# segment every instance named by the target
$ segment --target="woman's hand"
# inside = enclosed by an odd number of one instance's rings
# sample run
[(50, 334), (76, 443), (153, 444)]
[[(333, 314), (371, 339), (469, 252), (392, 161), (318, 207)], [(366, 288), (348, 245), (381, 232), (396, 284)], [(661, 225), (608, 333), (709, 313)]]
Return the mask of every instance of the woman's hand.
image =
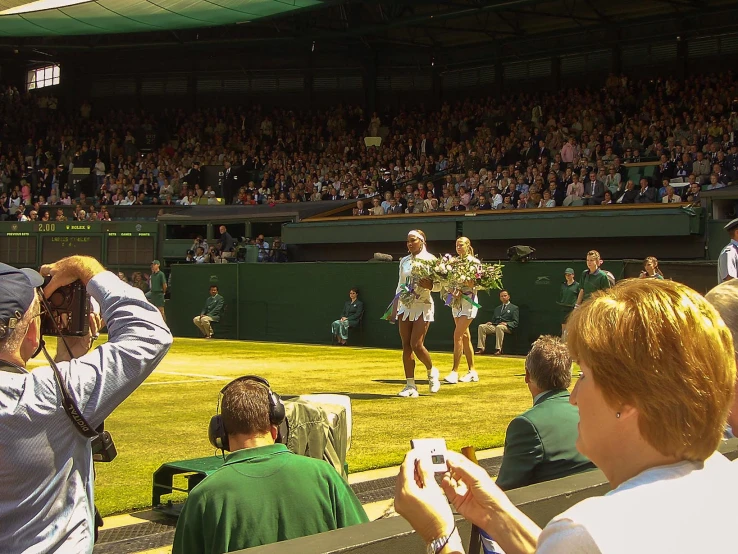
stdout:
[(429, 289), (429, 290), (433, 288), (433, 280), (427, 277), (426, 278), (420, 279), (418, 283), (422, 288)]
[(407, 454), (403, 463), (396, 483), (395, 500), (395, 508), (398, 513), (405, 518), (421, 537), (427, 543), (451, 532), (454, 526), (454, 516), (441, 488), (437, 484), (428, 460), (420, 459), (418, 451), (412, 450)]
[(503, 506), (512, 505), (506, 495), (493, 481), (484, 469), (456, 452), (448, 451), (446, 457), (449, 470), (444, 476), (441, 486), (447, 497), (461, 515), (482, 529), (486, 528), (489, 521)]

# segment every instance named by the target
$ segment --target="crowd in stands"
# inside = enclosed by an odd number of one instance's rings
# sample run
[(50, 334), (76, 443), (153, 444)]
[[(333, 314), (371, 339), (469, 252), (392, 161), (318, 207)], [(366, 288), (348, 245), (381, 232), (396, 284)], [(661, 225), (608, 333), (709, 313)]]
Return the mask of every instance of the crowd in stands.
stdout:
[(242, 261), (247, 257), (246, 252), (249, 247), (257, 248), (256, 261), (282, 263), (288, 261), (288, 256), (286, 245), (282, 242), (280, 237), (275, 237), (270, 244), (263, 234), (259, 234), (254, 238), (242, 237), (240, 241), (231, 236), (227, 231), (226, 226), (222, 225), (219, 228), (219, 237), (214, 244), (210, 245), (201, 235), (196, 236), (191, 247), (186, 251), (185, 263), (224, 263)]
[[(259, 105), (191, 111), (168, 109), (155, 113), (140, 110), (101, 112), (88, 102), (66, 112), (46, 97), (20, 93), (10, 86), (0, 97), (0, 179), (5, 195), (2, 219), (15, 219), (20, 206), (26, 216), (57, 204), (78, 204), (91, 217), (83, 199), (68, 188), (68, 174), (73, 167), (89, 167), (97, 190), (87, 206), (217, 204), (219, 192), (203, 183), (201, 166), (220, 165), (227, 177), (238, 170), (258, 177), (237, 188), (242, 183), (225, 177), (226, 202), (248, 205), (374, 197), (361, 208), (374, 214), (386, 213), (531, 208), (584, 204), (698, 201), (700, 186), (721, 187), (738, 180), (738, 146), (734, 140), (738, 122), (738, 93), (734, 72), (696, 76), (680, 81), (672, 79), (639, 80), (610, 76), (602, 89), (573, 89), (443, 103), (434, 113), (415, 106), (368, 116), (361, 108), (341, 105), (324, 111), (268, 110)], [(653, 160), (659, 164), (654, 177), (643, 183), (629, 183), (623, 163)], [(142, 153), (141, 134), (156, 134), (158, 143)], [(381, 147), (365, 147), (364, 137), (382, 135)], [(689, 183), (673, 193), (667, 187), (674, 178)]]

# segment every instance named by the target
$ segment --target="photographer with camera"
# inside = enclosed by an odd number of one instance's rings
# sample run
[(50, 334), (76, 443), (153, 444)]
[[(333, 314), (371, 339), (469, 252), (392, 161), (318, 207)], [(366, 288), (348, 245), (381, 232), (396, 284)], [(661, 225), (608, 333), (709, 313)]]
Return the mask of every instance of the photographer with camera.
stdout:
[[(0, 264), (0, 442), (0, 543), (6, 552), (92, 552), (95, 531), (94, 520), (93, 445), (109, 441), (97, 433), (107, 416), (136, 389), (155, 368), (170, 348), (172, 337), (158, 310), (145, 299), (143, 293), (126, 284), (91, 257), (73, 256), (41, 268), (41, 273)], [(28, 371), (26, 364), (43, 349), (42, 329), (50, 326), (63, 332), (77, 335), (63, 338), (69, 348), (60, 348), (56, 363), (44, 351), (50, 364)], [(101, 306), (101, 318), (107, 323), (109, 335), (107, 342), (89, 352), (101, 322), (93, 313), (89, 327), (85, 325), (89, 310), (85, 291)], [(44, 287), (44, 277), (50, 278)]]

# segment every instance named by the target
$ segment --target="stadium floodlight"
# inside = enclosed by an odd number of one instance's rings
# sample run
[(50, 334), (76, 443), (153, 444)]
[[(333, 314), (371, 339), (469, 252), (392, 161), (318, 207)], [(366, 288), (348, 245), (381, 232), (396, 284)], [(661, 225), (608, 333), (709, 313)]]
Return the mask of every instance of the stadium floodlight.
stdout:
[(90, 2), (92, 0), (37, 0), (32, 2), (24, 3), (15, 7), (0, 11), (0, 15), (14, 15), (67, 7)]

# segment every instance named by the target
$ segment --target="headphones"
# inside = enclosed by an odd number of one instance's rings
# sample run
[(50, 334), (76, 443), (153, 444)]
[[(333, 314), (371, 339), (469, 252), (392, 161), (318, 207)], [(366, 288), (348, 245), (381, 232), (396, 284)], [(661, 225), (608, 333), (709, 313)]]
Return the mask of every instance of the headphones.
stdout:
[(216, 415), (212, 416), (209, 423), (208, 432), (209, 442), (217, 449), (226, 450), (230, 451), (229, 445), (228, 434), (223, 422), (222, 415), (218, 412), (222, 397), (229, 387), (235, 383), (243, 381), (252, 381), (260, 384), (266, 387), (268, 393), (269, 403), (269, 418), (272, 425), (279, 426), (285, 420), (285, 407), (279, 395), (272, 391), (269, 382), (260, 376), (248, 375), (236, 379), (225, 386), (219, 393), (218, 406), (216, 410)]

